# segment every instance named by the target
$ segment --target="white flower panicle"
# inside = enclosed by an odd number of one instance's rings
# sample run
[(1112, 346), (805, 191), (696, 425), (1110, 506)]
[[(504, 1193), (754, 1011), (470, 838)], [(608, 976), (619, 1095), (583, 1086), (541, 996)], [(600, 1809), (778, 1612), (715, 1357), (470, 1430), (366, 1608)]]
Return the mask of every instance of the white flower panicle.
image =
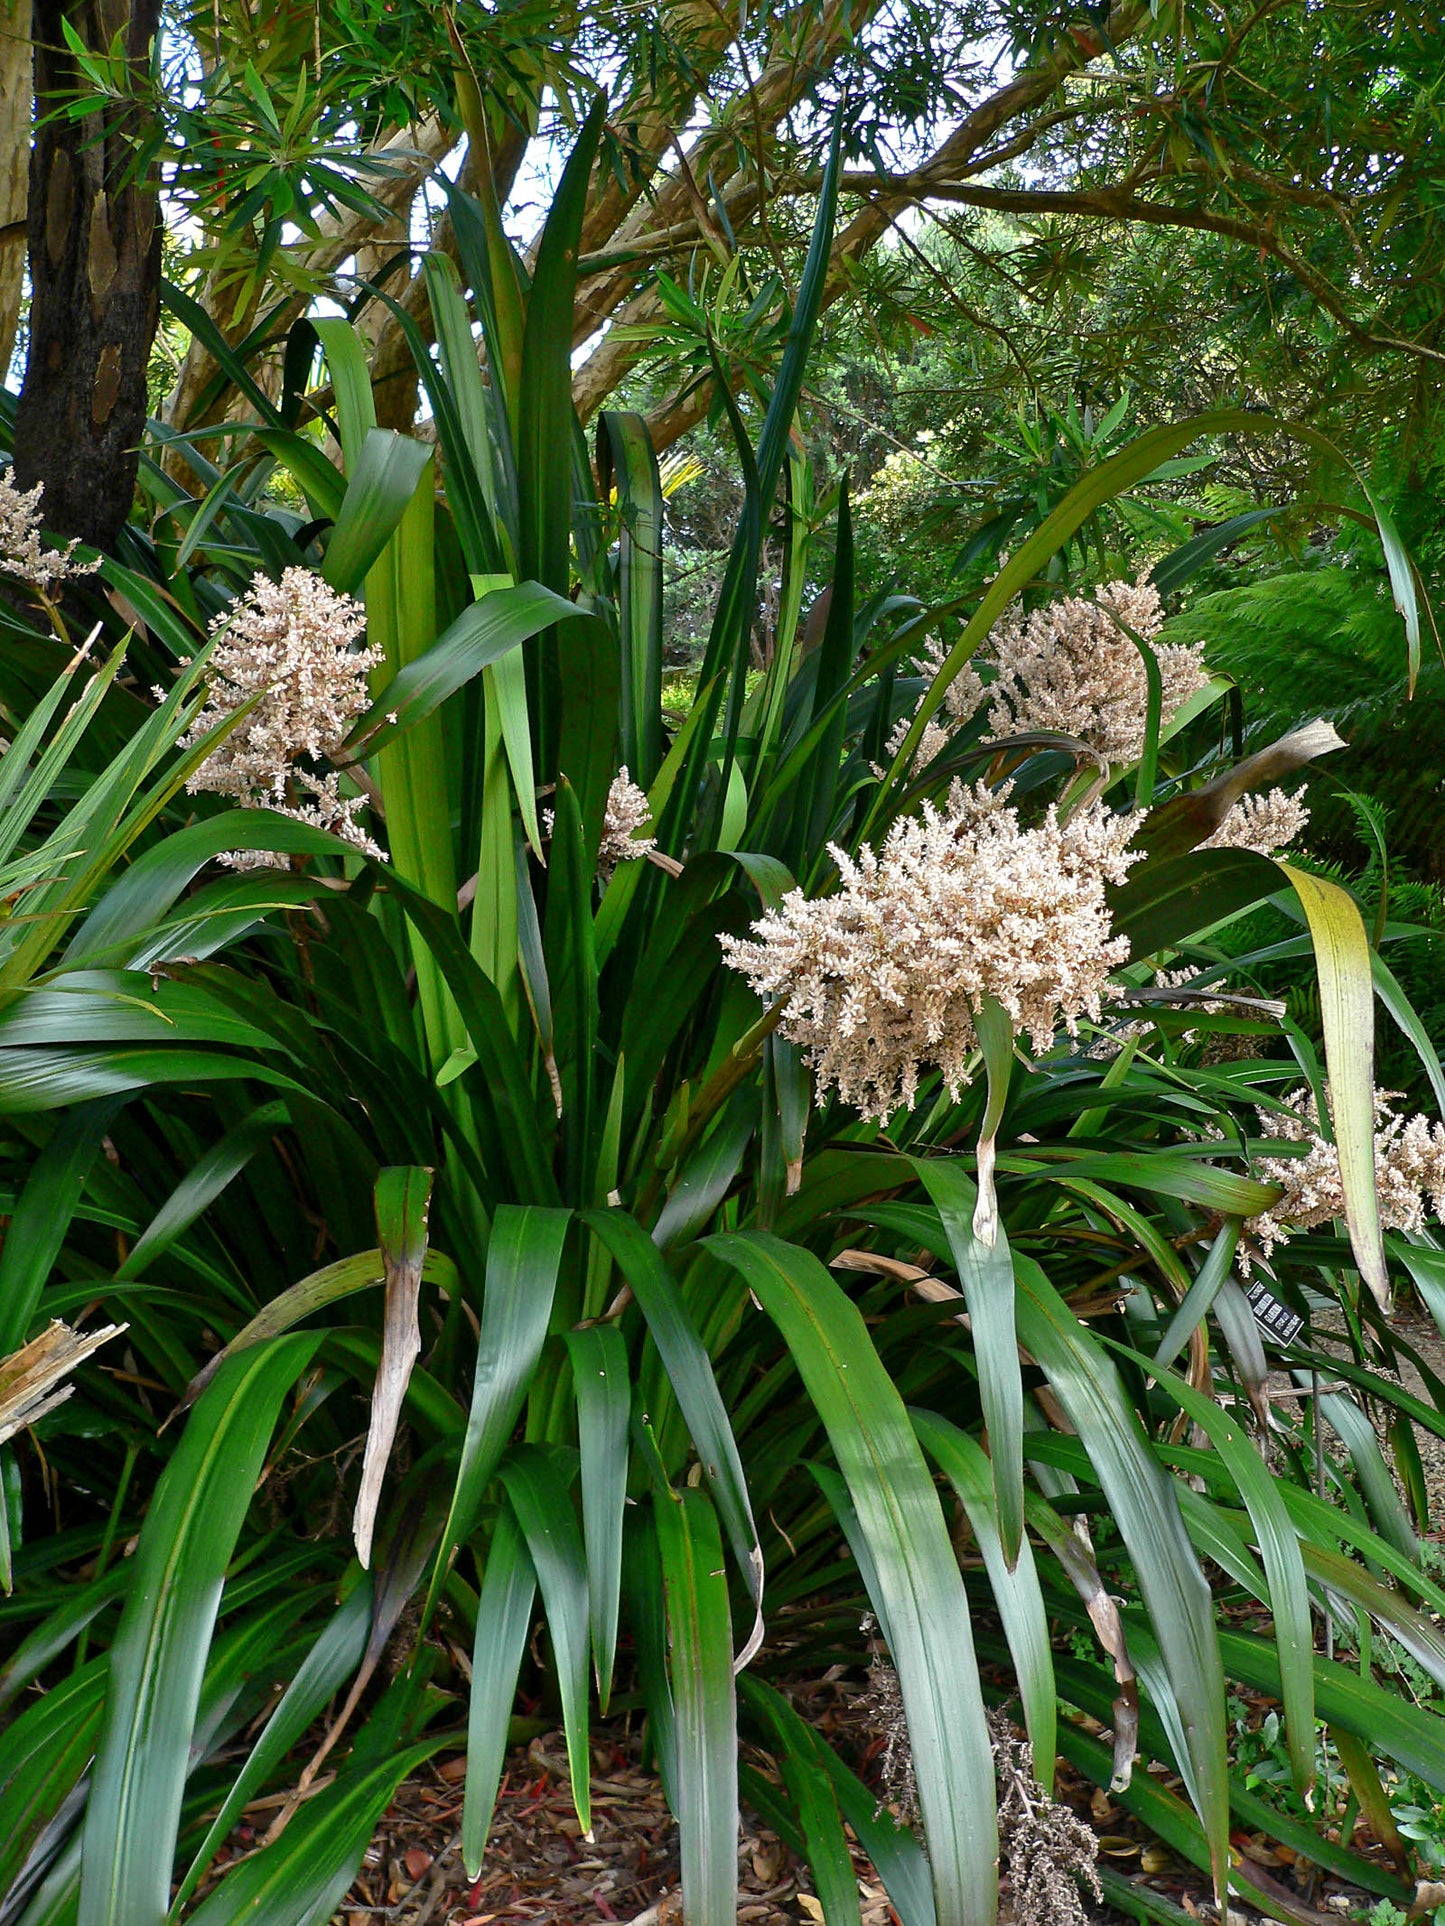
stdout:
[(45, 485), (39, 481), (28, 491), (18, 490), (10, 474), (0, 477), (0, 571), (23, 580), (47, 594), (65, 581), (91, 573), (100, 566), (100, 556), (82, 563), (73, 560), (78, 541), (73, 539), (62, 549), (45, 549), (41, 543), (42, 518), (39, 506)]
[[(1304, 1157), (1257, 1157), (1250, 1169), (1260, 1181), (1282, 1187), (1283, 1195), (1271, 1208), (1246, 1221), (1245, 1234), (1267, 1256), (1295, 1232), (1315, 1228), (1345, 1216), (1345, 1200), (1337, 1145), (1324, 1137), (1313, 1092), (1304, 1087), (1285, 1098), (1286, 1112), (1258, 1112), (1263, 1133), (1270, 1139), (1304, 1140), (1310, 1146)], [(1418, 1231), (1424, 1228), (1426, 1196), (1437, 1219), (1445, 1215), (1445, 1127), (1418, 1113), (1408, 1120), (1392, 1107), (1396, 1093), (1376, 1089), (1374, 1150), (1381, 1223), (1386, 1230)], [(1249, 1251), (1241, 1244), (1241, 1267), (1249, 1269)]]
[[(972, 664), (965, 664), (948, 685), (940, 710), (926, 724), (913, 759), (913, 768), (918, 771), (931, 763), (961, 726), (973, 716), (982, 701), (985, 686)], [(929, 637), (914, 664), (931, 688), (949, 653), (947, 645), (940, 639)], [(886, 743), (886, 752), (891, 758), (897, 755), (927, 694), (927, 689), (911, 713), (897, 722)]]
[[(278, 582), (259, 572), (228, 613), (211, 625), (218, 638), (210, 658), (207, 701), (181, 746), (191, 746), (257, 695), (258, 703), (207, 757), (187, 783), (188, 791), (227, 795), (245, 808), (268, 808), (336, 834), (375, 857), (383, 853), (353, 818), (366, 799), (341, 797), (338, 776), (303, 766), (337, 755), (354, 721), (369, 707), (368, 671), (383, 659), (381, 650), (354, 647), (366, 621), (362, 606), (303, 567), (291, 567)], [(232, 856), (232, 866), (284, 866), (285, 858), (265, 851)]]
[(1220, 825), (1199, 847), (1204, 848), (1237, 848), (1268, 857), (1291, 844), (1309, 822), (1309, 810), (1299, 797), (1277, 788), (1264, 795), (1245, 795), (1233, 806)]
[(1175, 645), (1154, 642), (1163, 621), (1159, 595), (1151, 583), (1116, 581), (1099, 590), (1097, 600), (1070, 598), (999, 623), (980, 653), (999, 668), (988, 721), (994, 737), (1037, 731), (1064, 732), (1093, 746), (1110, 764), (1129, 763), (1142, 755), (1147, 735), (1148, 680), (1138, 648), (1113, 615), (1153, 646), (1162, 679), (1161, 728), (1167, 727), (1184, 702), (1209, 681), (1203, 662), (1203, 644)]
[(644, 791), (631, 780), (627, 766), (623, 765), (610, 784), (598, 857), (598, 873), (605, 879), (610, 877), (620, 862), (642, 858), (656, 847), (655, 838), (638, 832), (647, 830), (652, 820), (650, 805)]
[(1128, 959), (1128, 940), (1112, 936), (1103, 885), (1122, 881), (1135, 855), (1126, 849), (1142, 818), (1114, 815), (1096, 802), (1061, 824), (1053, 807), (1038, 825), (1025, 828), (1007, 801), (1011, 784), (996, 792), (954, 784), (943, 813), (925, 803), (921, 819), (895, 822), (879, 852), (865, 846), (856, 861), (830, 845), (843, 882), (838, 894), (814, 901), (795, 889), (753, 926), (753, 940), (722, 937), (727, 964), (743, 973), (760, 997), (785, 999), (781, 1033), (800, 1046), (814, 1071), (819, 1101), (830, 1087), (867, 1117), (883, 1120), (901, 1105), (913, 1106), (924, 1069), (935, 1066), (955, 1099), (969, 1078), (976, 1012), (991, 994), (1039, 1050), (1047, 1048), (1061, 1022), (1074, 1035), (1081, 1016), (1098, 1017), (1109, 971)]

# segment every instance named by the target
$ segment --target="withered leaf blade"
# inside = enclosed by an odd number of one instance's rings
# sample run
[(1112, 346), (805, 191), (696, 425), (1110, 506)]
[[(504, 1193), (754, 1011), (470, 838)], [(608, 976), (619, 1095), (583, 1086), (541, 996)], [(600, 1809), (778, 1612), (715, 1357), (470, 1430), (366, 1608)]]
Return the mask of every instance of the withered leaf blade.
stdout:
[(975, 1018), (975, 1026), (984, 1058), (987, 1080), (987, 1101), (979, 1132), (976, 1157), (977, 1199), (972, 1226), (975, 1239), (991, 1250), (998, 1241), (999, 1215), (994, 1178), (997, 1134), (1007, 1098), (1015, 1036), (1011, 1020), (996, 998), (984, 991)]
[[(308, 1275), (266, 1304), (196, 1375), (182, 1396), (172, 1418), (190, 1408), (229, 1357), (250, 1346), (278, 1336), (326, 1306), (384, 1282), (384, 1262), (381, 1250), (373, 1250), (344, 1257)], [(448, 1293), (457, 1287), (456, 1266), (443, 1253), (427, 1250), (422, 1259), (422, 1278)]]
[(1179, 794), (1150, 813), (1134, 842), (1156, 860), (1183, 854), (1211, 836), (1245, 794), (1295, 771), (1320, 756), (1347, 746), (1331, 723), (1317, 718), (1258, 750), (1218, 777), (1196, 789)]
[(73, 1387), (63, 1382), (92, 1352), (127, 1329), (127, 1325), (108, 1325), (83, 1335), (56, 1319), (43, 1332), (0, 1362), (0, 1444), (6, 1441), (69, 1398)]
[(1101, 1646), (1112, 1661), (1117, 1691), (1113, 1706), (1113, 1770), (1109, 1791), (1118, 1792), (1129, 1788), (1138, 1741), (1139, 1703), (1136, 1671), (1128, 1650), (1125, 1629), (1118, 1602), (1109, 1592), (1086, 1543), (1057, 1517), (1038, 1507), (1032, 1517), (1080, 1596)]
[(372, 1396), (370, 1422), (352, 1528), (358, 1558), (364, 1569), (369, 1566), (377, 1508), (410, 1377), (421, 1347), (418, 1302), (427, 1242), (427, 1218), (432, 1186), (432, 1171), (421, 1167), (401, 1166), (381, 1170), (375, 1185), (375, 1213), (385, 1286), (383, 1340)]

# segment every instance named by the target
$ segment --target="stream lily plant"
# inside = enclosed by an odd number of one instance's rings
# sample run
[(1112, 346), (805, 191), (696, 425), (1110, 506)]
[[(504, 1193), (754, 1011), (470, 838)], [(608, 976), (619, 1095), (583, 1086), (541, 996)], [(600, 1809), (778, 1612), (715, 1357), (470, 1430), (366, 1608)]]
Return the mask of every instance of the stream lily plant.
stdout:
[[(1445, 1592), (1424, 1565), (1417, 1427), (1445, 1432), (1445, 1388), (1401, 1389), (1390, 1305), (1403, 1280), (1445, 1321), (1440, 1127), (1376, 1112), (1371, 1035), (1382, 1006), (1445, 1099), (1440, 1063), (1385, 960), (1406, 928), (1366, 929), (1350, 891), (1279, 851), (1301, 824), (1300, 772), (1337, 739), (1321, 725), (1268, 745), (1241, 743), (1225, 683), (1158, 636), (1159, 594), (1187, 568), (1038, 603), (1046, 562), (1089, 518), (1200, 436), (1281, 430), (1236, 413), (1143, 434), (1086, 475), (967, 608), (856, 600), (847, 491), (828, 542), (786, 505), (812, 491), (793, 421), (829, 254), (836, 156), (757, 441), (734, 415), (746, 500), (695, 688), (679, 708), (663, 694), (662, 485), (641, 419), (605, 414), (589, 444), (570, 404), (575, 249), (598, 120), (584, 127), (527, 274), (488, 206), (451, 191), (466, 286), (441, 256), (426, 261), (437, 347), (414, 340), (434, 440), (377, 429), (360, 335), (346, 317), (297, 324), (279, 403), (234, 361), (254, 415), (193, 498), (147, 459), (145, 515), (65, 606), (94, 610), (103, 638), (83, 657), (7, 600), (0, 791), (1, 1406), (42, 1333), (79, 1329), (3, 1447), (0, 1919), (7, 1926), (325, 1926), (400, 1780), (439, 1747), (466, 1753), (461, 1856), (480, 1868), (520, 1689), (564, 1730), (578, 1823), (589, 1829), (589, 1722), (636, 1714), (679, 1826), (683, 1910), (692, 1926), (735, 1919), (740, 1798), (806, 1856), (828, 1926), (860, 1920), (848, 1834), (871, 1859), (904, 1926), (989, 1926), (1015, 1851), (1021, 1736), (1042, 1798), (1063, 1760), (1213, 1884), (1283, 1921), (1311, 1918), (1294, 1888), (1233, 1843), (1247, 1831), (1387, 1902), (1409, 1902), (1406, 1868), (1309, 1807), (1325, 1733), (1362, 1821), (1389, 1848), (1394, 1778), (1445, 1791), (1445, 1722), (1371, 1667), (1372, 1626), (1445, 1691)], [(799, 1715), (791, 1688), (884, 1655), (906, 1729), (907, 1799)], [(1240, 1690), (1279, 1707), (1294, 1803), (1231, 1770), (1227, 1705)], [(785, 563), (771, 660), (748, 675), (764, 535), (779, 512)], [(1270, 997), (1273, 963), (1313, 956), (1320, 1023)], [(1420, 649), (1409, 565), (1381, 523), (1409, 651)], [(1101, 1865), (1106, 1897), (1161, 1919), (1171, 1902)], [(1286, 933), (1252, 952), (1227, 939), (1263, 903)], [(307, 512), (266, 501), (281, 468)], [(298, 424), (324, 410), (336, 458)], [(226, 1843), (266, 1797), (249, 1851)]]

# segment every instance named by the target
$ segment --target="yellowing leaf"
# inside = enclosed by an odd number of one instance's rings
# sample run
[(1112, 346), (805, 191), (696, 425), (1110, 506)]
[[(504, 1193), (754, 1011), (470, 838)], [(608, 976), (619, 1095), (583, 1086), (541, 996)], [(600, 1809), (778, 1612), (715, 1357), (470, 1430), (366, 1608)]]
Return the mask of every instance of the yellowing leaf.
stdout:
[(1389, 1288), (1380, 1225), (1374, 1161), (1374, 991), (1369, 944), (1356, 902), (1342, 886), (1279, 862), (1278, 867), (1291, 884), (1307, 919), (1315, 954), (1330, 1099), (1350, 1240), (1362, 1275), (1381, 1308), (1388, 1308)]

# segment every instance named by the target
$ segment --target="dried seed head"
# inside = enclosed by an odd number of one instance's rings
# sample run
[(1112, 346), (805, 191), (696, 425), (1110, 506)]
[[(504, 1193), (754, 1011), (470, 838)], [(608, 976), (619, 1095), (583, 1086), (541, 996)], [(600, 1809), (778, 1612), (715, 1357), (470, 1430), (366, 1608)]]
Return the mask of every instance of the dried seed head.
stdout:
[(1087, 1926), (1079, 1882), (1089, 1885), (1096, 1902), (1104, 1898), (1097, 1873), (1098, 1841), (1091, 1829), (1068, 1808), (1052, 1799), (1036, 1780), (1029, 1746), (999, 1711), (987, 1713), (997, 1776), (1001, 1873), (1012, 1900), (1013, 1917), (1024, 1926)]
[(907, 1826), (918, 1822), (920, 1811), (915, 1768), (899, 1680), (891, 1659), (877, 1634), (877, 1623), (871, 1611), (864, 1616), (859, 1629), (870, 1637), (871, 1659), (867, 1673), (868, 1689), (860, 1705), (875, 1736), (883, 1742), (878, 1764), (883, 1801), (891, 1806), (900, 1822)]
[(1048, 1048), (1060, 1023), (1075, 1035), (1080, 1017), (1099, 1015), (1108, 973), (1128, 958), (1127, 940), (1113, 936), (1103, 887), (1121, 881), (1137, 856), (1126, 851), (1141, 817), (1114, 815), (1096, 802), (1061, 824), (1053, 807), (1039, 825), (1024, 828), (1008, 803), (1009, 785), (997, 792), (955, 784), (943, 813), (925, 802), (921, 819), (895, 822), (879, 852), (865, 845), (856, 860), (832, 846), (843, 884), (834, 896), (811, 901), (795, 889), (753, 926), (753, 940), (721, 938), (727, 964), (743, 973), (761, 997), (785, 999), (781, 1033), (800, 1046), (814, 1071), (819, 1099), (831, 1088), (869, 1117), (883, 1120), (900, 1105), (913, 1106), (921, 1074), (936, 1066), (954, 1098), (969, 1079), (969, 1058), (976, 1045), (974, 1018), (985, 995), (993, 995), (1039, 1051)]
[(1140, 652), (1120, 621), (1152, 646), (1162, 678), (1161, 728), (1167, 727), (1183, 703), (1207, 683), (1202, 644), (1157, 644), (1162, 615), (1158, 593), (1148, 581), (1116, 581), (1099, 590), (1096, 601), (1072, 597), (999, 623), (979, 654), (997, 664), (999, 673), (988, 718), (993, 737), (1036, 731), (1061, 732), (1091, 744), (1110, 764), (1133, 762), (1143, 753), (1147, 734), (1148, 682)]
[(91, 573), (102, 565), (100, 556), (82, 563), (73, 559), (79, 540), (71, 540), (63, 549), (44, 548), (41, 543), (42, 518), (40, 508), (44, 484), (38, 481), (30, 490), (21, 492), (14, 484), (13, 475), (0, 476), (0, 571), (21, 579), (47, 594), (65, 581)]
[[(216, 641), (209, 661), (207, 702), (181, 745), (190, 746), (257, 696), (256, 705), (202, 763), (187, 784), (188, 791), (227, 795), (245, 808), (268, 808), (334, 833), (375, 857), (383, 853), (353, 818), (365, 799), (340, 797), (338, 776), (305, 766), (337, 756), (354, 721), (369, 707), (368, 671), (383, 659), (380, 650), (354, 647), (364, 627), (364, 608), (305, 568), (292, 567), (277, 582), (259, 572), (228, 613), (211, 625)], [(243, 852), (228, 859), (235, 867), (284, 865), (285, 859), (270, 852)]]

